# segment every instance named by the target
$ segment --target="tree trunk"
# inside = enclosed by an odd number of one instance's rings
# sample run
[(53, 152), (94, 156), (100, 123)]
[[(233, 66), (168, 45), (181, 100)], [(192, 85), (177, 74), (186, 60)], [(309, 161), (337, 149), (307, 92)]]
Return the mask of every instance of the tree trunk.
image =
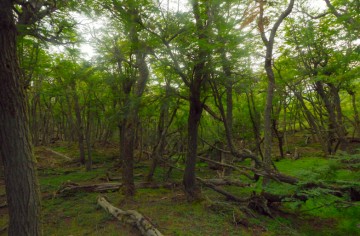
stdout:
[(134, 125), (131, 119), (127, 120), (124, 119), (120, 127), (120, 156), (122, 163), (122, 175), (124, 186), (123, 192), (125, 196), (133, 196), (135, 193), (135, 188), (133, 172), (133, 167), (134, 159), (133, 161), (134, 150), (133, 152), (134, 146), (134, 142), (135, 134)]
[(191, 200), (198, 198), (198, 191), (195, 184), (196, 181), (195, 168), (197, 153), (198, 129), (202, 112), (202, 104), (200, 100), (200, 89), (198, 86), (194, 86), (189, 90), (191, 90), (190, 103), (190, 110), (188, 118), (188, 147), (186, 161), (186, 165), (183, 178), (183, 182), (188, 199)]
[(76, 89), (76, 83), (74, 79), (75, 78), (72, 78), (71, 85), (72, 93), (74, 101), (74, 105), (76, 120), (76, 127), (78, 139), (79, 149), (80, 155), (80, 159), (79, 159), (81, 164), (84, 165), (86, 161), (85, 160), (85, 152), (84, 137), (84, 133), (83, 128), (84, 130), (83, 123), (81, 117), (81, 111), (79, 103), (79, 101)]
[[(209, 56), (209, 53), (202, 41), (208, 40), (206, 32), (212, 23), (210, 19), (205, 26), (200, 11), (198, 0), (193, 0), (191, 3), (197, 31), (198, 51), (196, 58), (196, 63), (193, 70), (193, 77), (191, 80), (189, 85), (190, 93), (189, 99), (190, 105), (188, 120), (188, 146), (185, 169), (183, 178), (183, 182), (188, 200), (191, 201), (198, 198), (199, 192), (196, 186), (196, 181), (195, 168), (197, 153), (198, 129), (202, 113), (203, 107), (201, 100), (201, 94), (202, 86), (208, 78), (208, 72), (205, 71), (205, 63)], [(206, 14), (209, 14), (208, 6), (206, 6)]]
[(255, 153), (258, 157), (260, 154), (261, 158), (263, 158), (263, 154), (261, 148), (261, 144), (260, 125), (260, 117), (259, 113), (256, 108), (254, 100), (254, 96), (252, 91), (249, 92), (251, 93), (246, 93), (248, 106), (249, 113), (252, 124), (254, 134), (256, 149)]
[[(85, 136), (87, 149), (87, 155), (86, 166), (86, 170), (89, 171), (92, 169), (92, 158), (91, 141), (91, 132), (92, 118), (91, 105), (90, 98), (89, 98), (87, 114), (86, 134)], [(90, 91), (89, 92), (90, 94)]]
[[(272, 66), (273, 46), (274, 46), (275, 36), (279, 26), (282, 22), (291, 12), (294, 4), (294, 0), (291, 0), (288, 5), (286, 10), (281, 14), (271, 29), (269, 39), (267, 39), (264, 28), (264, 6), (266, 3), (266, 1), (259, 2), (260, 11), (259, 26), (260, 31), (263, 42), (266, 47), (266, 53), (264, 65), (268, 80), (267, 94), (264, 115), (264, 149), (263, 166), (266, 171), (270, 171), (272, 164), (271, 155), (272, 137), (271, 120), (273, 100), (275, 88), (275, 78)], [(267, 180), (265, 179), (264, 183), (266, 184)]]
[(352, 102), (352, 106), (354, 114), (354, 121), (355, 125), (354, 126), (354, 130), (353, 137), (355, 137), (355, 133), (359, 138), (360, 136), (360, 118), (359, 113), (357, 107), (356, 100), (356, 96), (355, 92), (349, 89), (348, 92), (351, 97)]
[[(124, 105), (125, 105), (124, 117), (121, 122), (120, 127), (121, 152), (120, 153), (122, 164), (122, 174), (124, 186), (123, 191), (126, 197), (131, 197), (135, 195), (135, 189), (133, 169), (134, 167), (134, 154), (136, 131), (139, 121), (138, 115), (140, 108), (142, 93), (143, 95), (149, 76), (149, 71), (146, 62), (146, 52), (143, 44), (139, 39), (139, 30), (137, 21), (140, 16), (138, 10), (135, 6), (130, 4), (129, 9), (126, 13), (128, 13), (130, 29), (129, 38), (132, 44), (136, 60), (136, 65), (138, 72), (133, 79), (125, 79), (123, 82), (123, 91), (125, 95)], [(116, 56), (118, 60), (119, 71), (121, 71), (122, 58), (119, 51)]]
[(9, 223), (8, 234), (11, 236), (32, 236), (41, 235), (40, 216), (40, 206), (39, 187), (36, 175), (35, 159), (32, 153), (26, 104), (26, 97), (24, 89), (24, 81), (21, 80), (21, 75), (16, 52), (16, 39), (17, 35), (12, 8), (13, 1), (7, 0), (1, 0), (0, 5), (0, 98), (0, 156), (4, 165), (6, 192), (9, 211)]

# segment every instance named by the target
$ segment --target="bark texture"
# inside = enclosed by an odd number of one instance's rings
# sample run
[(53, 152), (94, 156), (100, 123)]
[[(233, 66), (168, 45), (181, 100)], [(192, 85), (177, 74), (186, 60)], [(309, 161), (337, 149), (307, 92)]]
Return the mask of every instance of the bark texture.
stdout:
[(39, 188), (36, 176), (35, 161), (32, 152), (31, 142), (29, 132), (25, 93), (24, 88), (24, 81), (22, 80), (16, 52), (16, 43), (17, 33), (12, 8), (13, 2), (9, 0), (1, 0), (0, 3), (0, 110), (0, 156), (4, 164), (5, 180), (7, 196), (7, 200), (9, 208), (9, 223), (8, 234), (16, 236), (33, 235), (41, 235), (40, 222), (40, 205)]
[(268, 171), (271, 169), (272, 163), (271, 158), (272, 136), (271, 122), (272, 110), (272, 105), (275, 89), (275, 78), (272, 65), (273, 49), (276, 33), (280, 25), (283, 21), (291, 12), (294, 5), (294, 0), (291, 0), (286, 9), (279, 17), (273, 26), (270, 32), (269, 38), (266, 37), (264, 26), (264, 6), (266, 3), (266, 1), (260, 1), (259, 4), (260, 10), (259, 27), (261, 35), (262, 40), (266, 48), (266, 53), (264, 65), (268, 80), (267, 94), (264, 115), (264, 150), (263, 165), (265, 170)]
[(163, 234), (157, 229), (154, 226), (148, 219), (138, 212), (134, 210), (129, 210), (125, 211), (121, 209), (115, 207), (109, 203), (106, 199), (106, 198), (100, 196), (98, 199), (98, 204), (111, 214), (122, 222), (129, 224), (136, 227), (141, 233), (141, 235), (146, 236), (162, 236)]
[[(199, 2), (196, 0), (191, 1), (197, 33), (198, 47), (199, 47), (196, 58), (196, 64), (194, 65), (193, 74), (189, 84), (190, 94), (189, 98), (190, 106), (188, 120), (188, 147), (186, 159), (186, 164), (183, 178), (183, 182), (186, 194), (189, 201), (196, 200), (199, 196), (199, 192), (196, 186), (196, 178), (195, 169), (197, 153), (198, 129), (203, 109), (203, 103), (201, 100), (202, 85), (207, 81), (209, 75), (206, 69), (206, 62), (209, 57), (209, 53), (203, 44), (199, 43), (202, 41), (208, 41), (208, 37), (207, 32), (211, 23), (211, 19), (205, 24), (200, 11)], [(209, 13), (208, 7), (205, 12)]]

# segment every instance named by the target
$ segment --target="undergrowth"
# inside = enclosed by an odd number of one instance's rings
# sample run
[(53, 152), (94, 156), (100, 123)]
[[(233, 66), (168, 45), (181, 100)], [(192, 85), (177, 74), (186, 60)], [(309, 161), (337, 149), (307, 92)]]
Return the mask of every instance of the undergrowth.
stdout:
[[(256, 214), (252, 218), (243, 213), (240, 206), (227, 201), (222, 195), (203, 187), (201, 188), (204, 198), (202, 202), (188, 203), (181, 187), (170, 189), (138, 189), (136, 196), (132, 201), (125, 200), (121, 192), (112, 192), (104, 193), (112, 204), (124, 210), (135, 209), (143, 214), (165, 235), (339, 235), (359, 235), (360, 229), (360, 207), (358, 202), (349, 202), (349, 196), (337, 197), (321, 188), (301, 189), (302, 185), (311, 182), (315, 182), (343, 186), (359, 186), (360, 175), (358, 170), (351, 168), (353, 163), (358, 161), (358, 156), (343, 155), (332, 158), (306, 157), (296, 160), (283, 159), (276, 163), (277, 168), (282, 173), (298, 177), (302, 182), (297, 186), (279, 183), (272, 181), (265, 189), (260, 182), (252, 182), (242, 177), (240, 179), (245, 183), (249, 183), (250, 187), (241, 188), (233, 186), (222, 187), (237, 196), (244, 197), (265, 191), (280, 195), (293, 194), (305, 194), (309, 199), (305, 202), (286, 197), (281, 205), (275, 207), (273, 218)], [(87, 193), (83, 192), (66, 198), (58, 197), (45, 198), (42, 202), (44, 235), (138, 235), (137, 231), (128, 226), (121, 224), (96, 204), (98, 193)], [(110, 172), (114, 176), (121, 176), (117, 168), (114, 168), (115, 150), (108, 151), (104, 149), (94, 153), (94, 169), (88, 172), (83, 168), (65, 160), (51, 162), (57, 164), (47, 168), (40, 168), (39, 173), (40, 184), (43, 194), (55, 193), (63, 183), (68, 182), (83, 184), (104, 182), (106, 173)], [(136, 181), (142, 181), (147, 173), (149, 164), (147, 159), (137, 163), (135, 167)], [(206, 164), (202, 163), (197, 166), (197, 175), (206, 178), (217, 178), (217, 173), (209, 169)], [(155, 182), (163, 182), (168, 176), (168, 166), (160, 166), (156, 171), (154, 177)], [(75, 148), (53, 147), (57, 151), (73, 157), (77, 155)], [(174, 168), (170, 173), (170, 181), (180, 182), (183, 174)], [(0, 211), (0, 226), (5, 225), (8, 219), (6, 211)], [(230, 177), (239, 179), (238, 173), (233, 172)]]

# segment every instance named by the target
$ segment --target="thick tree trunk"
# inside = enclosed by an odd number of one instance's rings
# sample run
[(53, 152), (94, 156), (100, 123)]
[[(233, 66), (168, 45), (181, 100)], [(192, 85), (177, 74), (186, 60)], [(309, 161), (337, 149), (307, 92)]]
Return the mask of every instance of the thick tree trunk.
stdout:
[[(201, 100), (201, 94), (202, 86), (206, 81), (208, 77), (208, 72), (206, 72), (205, 63), (209, 57), (209, 53), (201, 41), (208, 40), (208, 36), (206, 32), (212, 23), (210, 19), (205, 26), (200, 11), (198, 0), (191, 1), (197, 32), (198, 44), (199, 48), (196, 60), (196, 63), (193, 70), (193, 77), (189, 84), (190, 94), (189, 98), (190, 106), (188, 120), (188, 146), (185, 169), (183, 178), (183, 182), (188, 200), (191, 201), (199, 197), (199, 191), (196, 186), (196, 182), (195, 167), (197, 154), (198, 126), (199, 126), (203, 108), (203, 104)], [(209, 10), (207, 7), (206, 14), (209, 14)]]
[(133, 159), (134, 153), (134, 144), (135, 134), (134, 125), (131, 120), (124, 120), (120, 127), (120, 156), (122, 163), (122, 176), (124, 185), (123, 192), (125, 196), (133, 196), (135, 193), (135, 189), (133, 169), (134, 157)]
[[(124, 112), (125, 116), (121, 122), (120, 127), (121, 152), (120, 153), (122, 164), (122, 174), (124, 186), (123, 193), (128, 197), (132, 197), (135, 193), (134, 176), (133, 172), (134, 164), (134, 152), (136, 135), (136, 131), (139, 121), (138, 115), (140, 108), (142, 93), (143, 95), (149, 76), (149, 72), (146, 61), (146, 49), (139, 39), (139, 29), (138, 25), (139, 13), (137, 8), (133, 5), (129, 3), (129, 8), (127, 11), (130, 29), (129, 38), (131, 40), (136, 60), (136, 65), (138, 72), (134, 78), (124, 80), (122, 85), (123, 87), (123, 91), (126, 97), (124, 101), (125, 108)], [(117, 55), (119, 71), (121, 72), (122, 55), (117, 51)]]
[(202, 104), (200, 100), (200, 88), (196, 86), (191, 88), (190, 105), (190, 110), (188, 120), (188, 147), (186, 161), (186, 165), (183, 178), (183, 182), (188, 199), (191, 200), (198, 198), (198, 192), (195, 182), (196, 182), (195, 169), (197, 153), (198, 129), (202, 112)]
[(20, 70), (16, 53), (16, 39), (17, 35), (12, 8), (13, 1), (7, 0), (1, 0), (0, 5), (0, 112), (0, 156), (3, 162), (4, 166), (7, 201), (9, 208), (9, 223), (8, 234), (11, 236), (32, 236), (41, 235), (40, 218), (40, 205), (39, 188), (36, 175), (35, 161), (32, 152), (28, 123), (24, 85), (20, 75)]

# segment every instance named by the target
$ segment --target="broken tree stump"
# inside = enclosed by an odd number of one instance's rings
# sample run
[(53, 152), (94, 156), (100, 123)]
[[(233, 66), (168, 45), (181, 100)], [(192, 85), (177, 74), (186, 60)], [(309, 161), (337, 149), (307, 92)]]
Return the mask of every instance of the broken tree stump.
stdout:
[(101, 196), (99, 196), (97, 200), (98, 204), (115, 217), (122, 222), (125, 223), (129, 224), (135, 227), (140, 231), (143, 236), (162, 236), (163, 234), (157, 229), (154, 226), (148, 219), (138, 212), (134, 210), (128, 210), (126, 211), (115, 207), (108, 202), (105, 197)]

